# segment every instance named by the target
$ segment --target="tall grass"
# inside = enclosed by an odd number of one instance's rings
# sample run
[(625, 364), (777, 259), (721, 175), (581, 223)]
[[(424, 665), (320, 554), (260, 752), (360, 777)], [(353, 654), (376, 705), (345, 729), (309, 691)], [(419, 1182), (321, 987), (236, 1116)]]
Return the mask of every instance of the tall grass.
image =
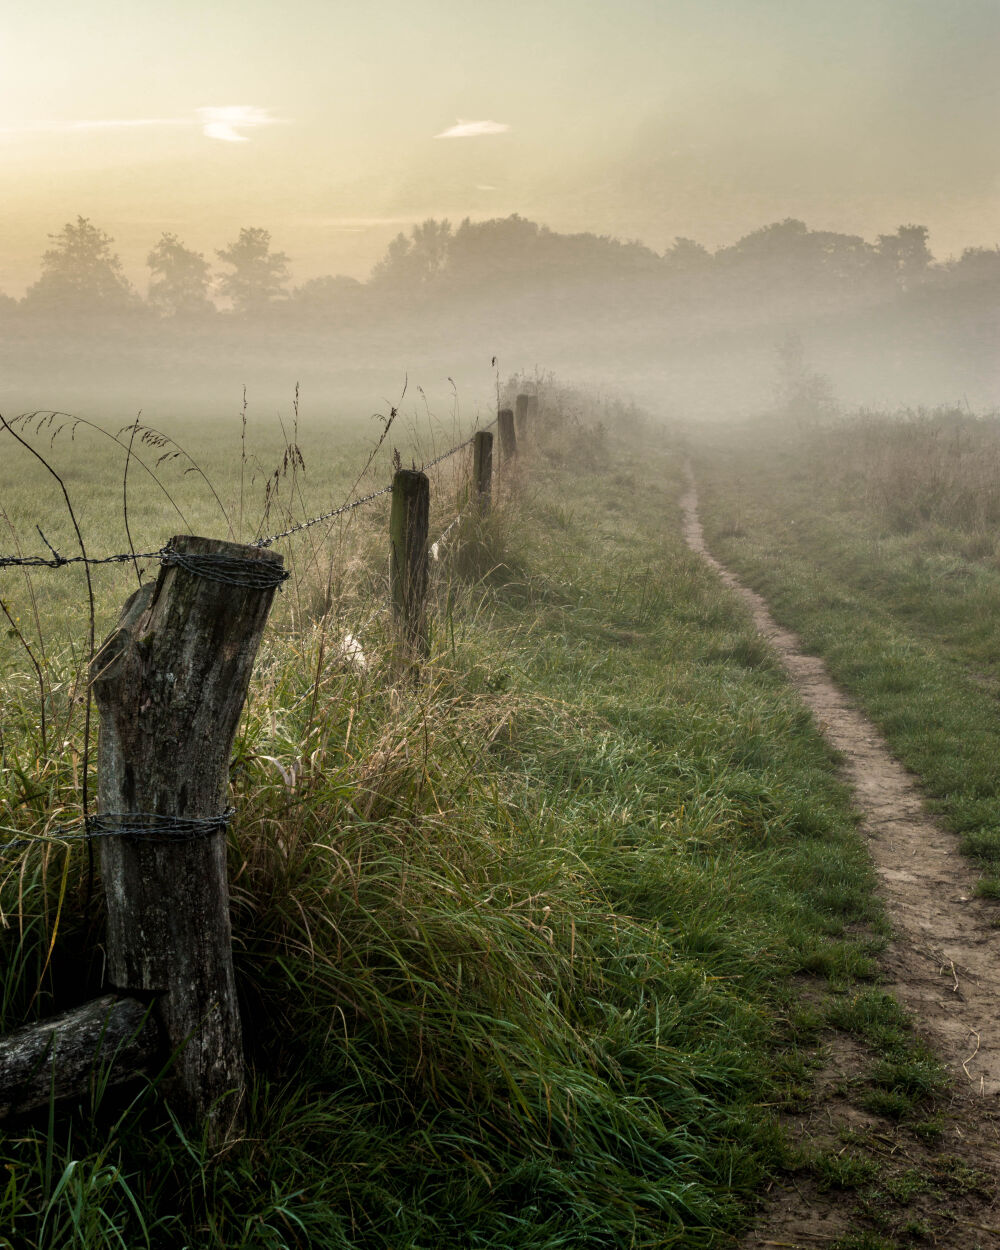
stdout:
[[(871, 974), (871, 876), (825, 750), (745, 617), (680, 542), (670, 493), (680, 482), (676, 459), (621, 432), (617, 446), (599, 428), (608, 406), (573, 410), (579, 442), (597, 449), (588, 460), (565, 456), (557, 420), (527, 440), (514, 488), (501, 491), (490, 519), (467, 522), (436, 565), (431, 658), (419, 684), (395, 680), (387, 613), (378, 614), (385, 545), (375, 525), (330, 568), (312, 547), (264, 644), (233, 755), (230, 860), (235, 960), (250, 1062), (248, 1137), (220, 1157), (179, 1127), (153, 1081), (59, 1109), (0, 1132), (0, 1243), (15, 1247), (515, 1247), (728, 1246), (782, 1150), (772, 1111), (803, 1072), (787, 1027), (794, 978), (820, 974), (842, 985)], [(100, 918), (84, 915), (85, 854), (45, 844), (3, 860), (4, 1029), (96, 992), (101, 979)], [(78, 794), (79, 720), (44, 754), (30, 718), (31, 675), (12, 681), (4, 764), (11, 827), (41, 829)], [(48, 653), (53, 722), (61, 725), (73, 656)], [(455, 513), (467, 466), (439, 488), (441, 525)], [(343, 644), (348, 628), (365, 654)]]
[(814, 450), (844, 490), (862, 498), (867, 509), (891, 531), (904, 533), (935, 525), (960, 532), (983, 543), (983, 554), (994, 552), (994, 532), (1000, 522), (1000, 419), (996, 415), (979, 417), (961, 410), (940, 408), (889, 415), (863, 412), (850, 420), (827, 425)]

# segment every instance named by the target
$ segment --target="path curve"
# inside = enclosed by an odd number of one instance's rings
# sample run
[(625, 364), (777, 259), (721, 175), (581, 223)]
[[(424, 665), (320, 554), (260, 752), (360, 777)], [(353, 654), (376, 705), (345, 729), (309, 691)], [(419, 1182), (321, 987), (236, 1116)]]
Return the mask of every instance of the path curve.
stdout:
[(822, 660), (804, 653), (797, 636), (777, 625), (762, 597), (744, 585), (708, 551), (699, 517), (696, 484), (688, 469), (689, 486), (681, 502), (685, 540), (749, 606), (758, 630), (767, 637), (831, 745), (843, 755), (845, 779), (852, 786), (895, 936), (881, 961), (888, 989), (905, 1005), (953, 1077), (995, 1106), (1000, 1095), (1000, 934), (997, 905), (975, 897), (976, 873), (958, 849), (958, 838), (927, 815), (915, 779), (891, 754), (878, 731), (834, 684)]

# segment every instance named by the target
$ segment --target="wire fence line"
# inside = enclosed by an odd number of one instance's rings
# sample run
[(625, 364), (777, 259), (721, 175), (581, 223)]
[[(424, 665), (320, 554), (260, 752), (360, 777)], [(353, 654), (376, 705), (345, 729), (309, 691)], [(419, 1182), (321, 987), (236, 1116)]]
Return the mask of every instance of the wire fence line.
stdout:
[(230, 807), (217, 816), (204, 818), (171, 816), (152, 812), (114, 813), (87, 816), (82, 820), (30, 837), (17, 837), (0, 842), (0, 851), (43, 844), (88, 841), (99, 838), (117, 836), (176, 842), (201, 838), (226, 829), (237, 809)]
[[(105, 565), (157, 559), (164, 567), (176, 566), (213, 581), (259, 589), (280, 588), (280, 584), (291, 575), (278, 564), (215, 552), (202, 554), (182, 552), (168, 544), (156, 551), (126, 552), (100, 557), (60, 555), (37, 524), (36, 529), (51, 556), (26, 556), (0, 554), (0, 567), (61, 568), (73, 565)], [(85, 801), (83, 819), (35, 835), (0, 838), (0, 854), (39, 845), (91, 842), (95, 839), (116, 836), (167, 841), (182, 841), (206, 836), (226, 829), (236, 809), (230, 808), (216, 817), (196, 818), (170, 816), (149, 812), (139, 812), (87, 815)], [(247, 545), (263, 551), (277, 541), (372, 502), (392, 492), (392, 483), (361, 497)], [(439, 559), (439, 551), (453, 530), (471, 511), (467, 505), (454, 516), (427, 552), (435, 562)], [(429, 470), (474, 444), (475, 434), (424, 463), (423, 470)], [(392, 606), (383, 602), (356, 630), (361, 635)], [(347, 641), (357, 648), (357, 635), (347, 635)], [(17, 834), (15, 830), (0, 826), (0, 833)]]
[[(46, 538), (40, 527), (36, 525), (39, 535), (52, 556), (24, 556), (0, 553), (0, 569), (10, 567), (57, 569), (72, 565), (94, 566), (126, 563), (139, 560), (158, 559), (164, 564), (179, 563), (172, 548), (167, 545), (155, 551), (137, 552), (130, 551), (101, 557), (94, 557), (81, 555), (68, 557), (61, 555)], [(365, 505), (392, 492), (391, 483), (366, 495), (268, 536), (256, 539), (249, 546), (263, 550), (276, 542)], [(474, 435), (424, 463), (422, 471), (426, 472), (474, 443)], [(486, 428), (497, 423), (495, 419)]]
[(325, 513), (296, 524), (282, 531), (264, 538), (258, 539), (248, 545), (258, 548), (266, 548), (271, 546), (274, 542), (309, 528), (324, 521), (330, 520), (338, 516), (352, 511), (356, 508), (373, 501), (391, 492), (393, 486), (389, 484), (358, 499), (339, 506)]

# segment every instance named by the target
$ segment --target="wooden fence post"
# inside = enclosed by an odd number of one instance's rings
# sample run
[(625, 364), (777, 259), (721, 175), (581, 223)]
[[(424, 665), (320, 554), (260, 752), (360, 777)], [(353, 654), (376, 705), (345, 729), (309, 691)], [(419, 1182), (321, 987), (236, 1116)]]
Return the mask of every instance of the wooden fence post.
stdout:
[(427, 654), (428, 646), (425, 603), (428, 581), (429, 479), (422, 471), (400, 469), (393, 476), (390, 522), (390, 579), (394, 619), (407, 655), (411, 660)]
[(529, 429), (536, 430), (539, 407), (539, 403), (537, 394), (529, 394), (527, 398), (526, 423)]
[(494, 440), (492, 432), (483, 430), (476, 432), (474, 437), (473, 476), (474, 488), (479, 512), (484, 515), (489, 511), (491, 502), (493, 445)]
[(516, 396), (515, 405), (515, 410), (516, 426), (518, 438), (522, 438), (526, 435), (528, 418), (529, 403), (530, 397), (528, 394), (522, 393)]
[(207, 1127), (209, 1140), (218, 1143), (239, 1129), (244, 1081), (242, 1037), (233, 970), (226, 861), (225, 816), (231, 752), (254, 661), (276, 587), (283, 575), (279, 554), (210, 538), (176, 536), (155, 583), (147, 583), (126, 602), (117, 628), (104, 643), (92, 666), (93, 688), (101, 714), (97, 799), (105, 832), (123, 826), (137, 831), (100, 838), (101, 866), (108, 912), (108, 979), (115, 988), (155, 996), (154, 1013), (172, 1057), (164, 1089), (184, 1123)]
[(517, 452), (517, 445), (514, 422), (514, 415), (512, 410), (508, 408), (498, 410), (498, 430), (500, 445), (503, 457), (505, 463), (514, 458)]

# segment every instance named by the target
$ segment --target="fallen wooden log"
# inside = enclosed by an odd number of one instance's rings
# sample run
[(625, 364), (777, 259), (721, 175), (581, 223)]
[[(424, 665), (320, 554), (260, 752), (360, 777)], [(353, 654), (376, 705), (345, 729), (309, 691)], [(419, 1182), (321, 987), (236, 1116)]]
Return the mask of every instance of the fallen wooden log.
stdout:
[(106, 995), (63, 1013), (0, 1038), (0, 1120), (47, 1105), (50, 1100), (86, 1096), (101, 1084), (117, 1085), (148, 1072), (165, 1058), (159, 1029), (151, 1017), (150, 1005), (134, 998)]

